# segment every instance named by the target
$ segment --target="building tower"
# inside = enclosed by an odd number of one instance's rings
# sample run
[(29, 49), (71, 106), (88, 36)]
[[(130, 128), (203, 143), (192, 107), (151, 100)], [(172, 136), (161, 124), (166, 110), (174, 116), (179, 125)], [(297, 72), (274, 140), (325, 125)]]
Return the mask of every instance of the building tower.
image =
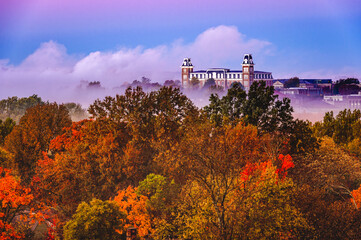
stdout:
[(250, 87), (254, 80), (254, 65), (253, 61), (252, 56), (251, 54), (245, 54), (244, 57), (242, 64), (242, 83), (246, 90), (248, 91)]
[(182, 70), (182, 86), (186, 88), (190, 86), (190, 73), (194, 72), (193, 71), (193, 66), (190, 58), (184, 58), (181, 68)]

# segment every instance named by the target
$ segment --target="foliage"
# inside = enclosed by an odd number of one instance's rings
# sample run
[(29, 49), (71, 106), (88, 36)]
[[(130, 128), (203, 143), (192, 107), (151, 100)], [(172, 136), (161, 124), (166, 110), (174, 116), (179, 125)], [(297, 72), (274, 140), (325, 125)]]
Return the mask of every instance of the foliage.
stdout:
[(24, 221), (31, 217), (32, 213), (25, 213), (25, 210), (28, 209), (30, 204), (33, 200), (33, 195), (29, 193), (32, 191), (28, 188), (25, 188), (21, 186), (14, 176), (10, 175), (11, 171), (7, 169), (0, 167), (0, 233), (0, 239), (21, 239), (25, 237), (24, 233), (20, 231), (14, 223), (15, 216), (16, 217), (22, 216), (23, 221)]
[(62, 131), (63, 127), (69, 126), (72, 122), (64, 105), (58, 105), (55, 103), (39, 105), (27, 110), (25, 115), (21, 119), (19, 125), (15, 126), (12, 132), (5, 138), (5, 147), (13, 156), (13, 160), (12, 164), (14, 169), (24, 182), (29, 183), (35, 171), (37, 160), (41, 158), (43, 151), (48, 152), (50, 141), (63, 132)]
[(192, 77), (192, 79), (190, 81), (190, 85), (191, 89), (198, 89), (200, 84), (200, 82), (198, 78), (194, 77)]
[(349, 109), (344, 109), (346, 110), (340, 111), (335, 118), (332, 111), (325, 114), (323, 122), (318, 122), (315, 126), (315, 133), (320, 137), (327, 136), (332, 137), (335, 143), (345, 145), (352, 141), (356, 138), (361, 138), (360, 132), (361, 126), (361, 111), (357, 109), (353, 111)]
[(5, 122), (0, 119), (0, 146), (4, 144), (5, 137), (10, 134), (16, 124), (11, 118), (6, 118)]
[(44, 103), (41, 98), (34, 94), (34, 95), (27, 97), (19, 98), (15, 96), (13, 97), (9, 97), (8, 99), (4, 99), (0, 101), (0, 119), (5, 120), (6, 118), (10, 118), (18, 122), (21, 117), (25, 114), (26, 110), (30, 108), (40, 104), (44, 104)]
[(244, 218), (243, 223), (236, 226), (235, 238), (248, 239), (279, 239), (302, 238), (303, 234), (311, 230), (312, 228), (298, 208), (297, 208), (292, 200), (292, 196), (295, 190), (295, 186), (291, 179), (286, 177), (288, 169), (294, 167), (291, 157), (280, 155), (281, 167), (277, 168), (273, 165), (271, 161), (249, 165), (242, 173), (240, 186), (235, 199), (235, 203), (242, 208), (244, 212), (238, 218)]
[(305, 157), (306, 166), (304, 167), (304, 171), (307, 171), (307, 179), (304, 175), (302, 182), (328, 191), (338, 199), (342, 199), (349, 198), (352, 190), (353, 190), (359, 186), (361, 177), (361, 165), (360, 161), (343, 150), (333, 142), (332, 138), (324, 137), (320, 144), (320, 148), (312, 155)]
[(179, 144), (174, 146), (171, 150), (159, 156), (157, 161), (163, 164), (163, 169), (166, 169), (167, 174), (180, 183), (184, 183), (187, 181), (195, 182), (200, 188), (204, 189), (204, 194), (208, 199), (217, 217), (216, 228), (220, 238), (225, 237), (228, 233), (226, 218), (229, 204), (227, 200), (232, 192), (236, 189), (238, 176), (240, 171), (247, 163), (262, 159), (262, 155), (260, 152), (260, 146), (261, 142), (258, 137), (256, 128), (252, 126), (245, 126), (241, 123), (234, 127), (230, 126), (225, 126), (216, 128), (211, 124), (207, 122), (203, 124), (189, 129), (184, 138)]
[(227, 95), (220, 99), (217, 94), (212, 94), (210, 98), (210, 104), (204, 108), (204, 110), (209, 118), (217, 125), (221, 125), (224, 120), (233, 122), (242, 119), (245, 124), (250, 124), (258, 127), (259, 130), (263, 132), (288, 131), (291, 129), (292, 119), (293, 121), (292, 113), (293, 109), (290, 105), (290, 100), (286, 98), (282, 100), (277, 100), (278, 96), (274, 94), (274, 87), (266, 87), (266, 83), (262, 81), (252, 83), (248, 94), (238, 85), (233, 85), (228, 91)]
[(90, 203), (82, 202), (78, 207), (76, 213), (74, 215), (72, 220), (68, 221), (64, 228), (64, 239), (69, 240), (92, 239), (96, 240), (105, 239), (119, 239), (120, 235), (118, 231), (123, 229), (123, 220), (125, 217), (124, 213), (120, 211), (117, 205), (110, 201), (102, 201), (97, 199), (93, 199)]
[(41, 188), (38, 192), (41, 198), (48, 201), (50, 205), (59, 208), (59, 211), (69, 217), (75, 212), (77, 206), (83, 201), (89, 201), (95, 197), (102, 200), (106, 200), (114, 196), (121, 186), (125, 178), (125, 171), (127, 171), (123, 164), (124, 158), (124, 151), (129, 137), (123, 123), (109, 130), (110, 125), (105, 121), (93, 121), (85, 120), (80, 122), (75, 123), (70, 127), (64, 129), (64, 133), (51, 141), (50, 148), (53, 153), (52, 157), (45, 155), (38, 163), (36, 179), (36, 184)]
[(216, 85), (216, 83), (214, 79), (212, 78), (210, 78), (206, 80), (203, 86), (203, 89), (207, 89), (211, 88), (211, 87)]
[(148, 197), (147, 204), (147, 210), (153, 220), (153, 229), (154, 227), (153, 238), (156, 239), (162, 239), (171, 237), (175, 237), (177, 233), (177, 226), (175, 216), (177, 212), (180, 187), (176, 185), (174, 181), (169, 181), (166, 177), (159, 175), (153, 174), (149, 174), (144, 180), (140, 182), (136, 191), (138, 195), (142, 195)]
[(118, 195), (114, 198), (114, 202), (119, 206), (120, 210), (126, 214), (126, 218), (124, 228), (126, 229), (130, 227), (136, 227), (138, 230), (138, 234), (142, 237), (148, 236), (148, 235), (152, 234), (153, 230), (152, 225), (152, 219), (147, 209), (147, 202), (148, 198), (142, 195), (138, 195), (135, 188), (130, 186), (126, 189), (118, 192)]
[(284, 83), (284, 88), (299, 87), (299, 84), (300, 82), (298, 77), (294, 77), (289, 79)]
[(319, 142), (312, 131), (311, 126), (312, 126), (310, 122), (297, 119), (296, 119), (293, 124), (292, 129), (292, 133), (289, 138), (289, 144), (288, 144), (290, 148), (289, 152), (292, 154), (300, 155), (301, 154), (309, 153), (311, 154), (318, 149), (319, 145)]
[(89, 111), (93, 118), (100, 120), (106, 119), (114, 124), (125, 124), (131, 138), (127, 145), (125, 152), (126, 157), (126, 168), (128, 168), (128, 178), (132, 180), (133, 185), (144, 179), (150, 172), (155, 172), (157, 168), (152, 161), (161, 145), (165, 148), (169, 148), (175, 142), (179, 141), (188, 125), (193, 123), (196, 119), (198, 115), (198, 110), (188, 98), (180, 92), (179, 88), (163, 87), (157, 91), (146, 93), (139, 87), (135, 89), (128, 88), (124, 95), (118, 95), (114, 98), (108, 97), (103, 101), (98, 100), (90, 106)]
[(337, 81), (336, 82), (333, 87), (334, 94), (356, 94), (359, 92), (360, 88), (358, 85), (359, 84), (359, 80), (356, 78), (348, 78), (346, 79), (340, 79)]
[(73, 121), (79, 121), (87, 118), (88, 116), (87, 111), (84, 109), (83, 109), (81, 105), (73, 102), (68, 102), (70, 103), (65, 103), (64, 105), (67, 109), (69, 113), (69, 114)]

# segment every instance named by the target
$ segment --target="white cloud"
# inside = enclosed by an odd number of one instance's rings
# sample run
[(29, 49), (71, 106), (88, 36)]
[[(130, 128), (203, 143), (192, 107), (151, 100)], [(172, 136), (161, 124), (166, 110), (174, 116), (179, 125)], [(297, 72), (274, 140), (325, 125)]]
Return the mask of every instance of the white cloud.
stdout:
[(10, 96), (28, 96), (35, 93), (46, 99), (58, 101), (75, 101), (79, 102), (92, 101), (98, 96), (82, 96), (77, 87), (82, 80), (91, 81), (99, 81), (108, 89), (118, 86), (125, 82), (130, 82), (143, 76), (149, 77), (153, 81), (162, 82), (167, 79), (180, 79), (180, 65), (184, 57), (191, 57), (195, 66), (199, 68), (228, 66), (230, 62), (235, 63), (239, 66), (244, 53), (266, 53), (272, 50), (272, 46), (270, 42), (257, 39), (249, 39), (235, 27), (223, 25), (205, 30), (193, 42), (185, 44), (182, 40), (177, 40), (168, 45), (162, 45), (152, 48), (146, 48), (139, 46), (135, 48), (124, 48), (116, 51), (102, 52), (98, 51), (89, 53), (86, 57), (78, 57), (67, 54), (65, 46), (52, 41), (43, 43), (34, 53), (30, 55), (18, 66), (12, 66), (5, 60), (0, 60), (0, 99)]

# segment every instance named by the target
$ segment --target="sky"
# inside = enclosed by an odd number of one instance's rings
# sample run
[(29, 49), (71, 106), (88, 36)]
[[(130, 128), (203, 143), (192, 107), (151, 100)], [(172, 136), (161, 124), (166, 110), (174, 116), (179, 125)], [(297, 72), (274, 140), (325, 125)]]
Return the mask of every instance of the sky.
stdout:
[(303, 78), (331, 78), (335, 80), (348, 77), (356, 77), (361, 79), (361, 3), (357, 0), (254, 0), (250, 1), (240, 0), (184, 0), (180, 1), (166, 0), (0, 0), (0, 99), (15, 95), (21, 97), (36, 93), (46, 99), (59, 100), (66, 97), (76, 101), (82, 88), (82, 84), (87, 81), (100, 81), (105, 89), (115, 89), (123, 84), (145, 76), (150, 78), (154, 82), (162, 82), (168, 79), (180, 79), (180, 68), (183, 58), (190, 57), (196, 70), (217, 67), (240, 69), (243, 54), (252, 53), (256, 70), (273, 72), (273, 78), (288, 78), (296, 76)]

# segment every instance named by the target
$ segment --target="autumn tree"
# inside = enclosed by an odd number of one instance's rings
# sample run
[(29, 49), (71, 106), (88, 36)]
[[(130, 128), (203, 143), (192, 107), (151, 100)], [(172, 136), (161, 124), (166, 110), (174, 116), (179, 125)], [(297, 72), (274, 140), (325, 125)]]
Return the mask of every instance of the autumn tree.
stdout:
[(14, 127), (13, 131), (5, 138), (5, 147), (9, 152), (13, 154), (13, 167), (24, 182), (29, 183), (34, 173), (37, 161), (42, 157), (42, 152), (48, 152), (50, 141), (62, 133), (62, 128), (71, 125), (71, 120), (64, 105), (50, 104), (38, 105), (27, 110), (25, 115), (21, 119), (18, 125)]
[(76, 212), (73, 217), (64, 227), (64, 240), (71, 240), (92, 239), (96, 240), (107, 239), (119, 239), (120, 237), (119, 230), (123, 230), (123, 221), (125, 217), (124, 213), (120, 211), (118, 206), (111, 201), (102, 201), (97, 199), (93, 199), (90, 203), (82, 202), (78, 207)]
[(53, 206), (62, 214), (66, 217), (73, 215), (78, 205), (83, 201), (89, 202), (94, 197), (103, 200), (107, 200), (114, 196), (121, 187), (126, 187), (126, 176), (125, 172), (129, 170), (123, 166), (126, 145), (130, 138), (124, 124), (118, 124), (114, 126), (105, 119), (101, 121), (93, 121), (85, 120), (75, 123), (70, 127), (64, 129), (64, 133), (51, 141), (50, 148), (52, 155), (44, 155), (38, 163), (36, 178), (34, 178), (34, 184), (39, 187), (39, 197)]
[(119, 191), (117, 196), (114, 198), (114, 202), (118, 205), (121, 211), (125, 213), (126, 217), (124, 229), (131, 227), (135, 227), (138, 229), (138, 233), (140, 237), (145, 237), (151, 235), (155, 229), (152, 226), (152, 219), (147, 208), (147, 202), (148, 198), (144, 195), (140, 195), (136, 193), (137, 189), (130, 186), (127, 189)]
[(176, 216), (179, 202), (180, 186), (176, 184), (173, 180), (171, 181), (167, 178), (163, 176), (154, 174), (149, 174), (144, 180), (140, 182), (136, 190), (137, 194), (142, 195), (147, 197), (147, 209), (149, 214), (153, 220), (153, 229), (154, 227), (153, 238), (156, 239), (162, 239), (177, 236), (177, 231), (178, 227), (176, 221)]
[(198, 185), (203, 191), (209, 199), (215, 219), (220, 239), (224, 239), (229, 235), (231, 230), (226, 219), (227, 219), (229, 203), (227, 199), (236, 188), (238, 176), (240, 171), (247, 163), (262, 159), (262, 155), (260, 152), (260, 146), (261, 142), (257, 135), (257, 129), (252, 126), (245, 126), (241, 123), (234, 127), (230, 126), (226, 126), (218, 128), (207, 122), (206, 123), (195, 126), (187, 131), (185, 136), (179, 144), (173, 146), (171, 150), (165, 153), (160, 154), (156, 160), (161, 164), (163, 164), (166, 174), (178, 182), (183, 184), (190, 181)]
[(295, 168), (296, 172), (292, 172), (292, 177), (300, 184), (306, 184), (318, 189), (322, 189), (326, 191), (328, 195), (328, 198), (332, 197), (335, 199), (349, 199), (351, 195), (351, 191), (357, 188), (361, 177), (361, 165), (358, 159), (352, 156), (335, 144), (335, 142), (330, 138), (324, 137), (320, 143), (320, 148), (312, 154), (299, 158)]
[[(30, 218), (32, 218), (32, 212), (29, 212), (31, 204), (33, 200), (33, 195), (29, 192), (31, 192), (30, 188), (26, 188), (22, 187), (15, 177), (11, 175), (11, 170), (0, 167), (0, 239), (21, 239), (25, 238), (25, 233), (21, 231), (18, 227), (22, 221), (29, 221)], [(14, 220), (17, 216), (19, 225), (14, 224)], [(26, 213), (25, 210), (29, 210)]]
[(279, 167), (275, 166), (272, 161), (250, 164), (242, 171), (240, 184), (233, 201), (235, 215), (233, 219), (235, 226), (233, 239), (280, 239), (305, 238), (312, 232), (312, 228), (303, 214), (298, 208), (292, 198), (295, 191), (296, 187), (291, 179), (287, 177), (287, 171), (294, 166), (292, 159), (289, 155), (284, 156), (280, 155), (278, 159), (281, 163)]
[(198, 116), (198, 111), (191, 101), (176, 88), (168, 87), (162, 87), (160, 90), (146, 93), (139, 87), (135, 89), (128, 88), (124, 95), (117, 95), (115, 98), (111, 97), (106, 97), (103, 101), (97, 100), (90, 106), (89, 111), (93, 118), (99, 120), (106, 119), (114, 124), (124, 123), (129, 131), (131, 138), (127, 145), (125, 152), (126, 157), (125, 168), (129, 169), (129, 179), (132, 179), (133, 186), (145, 178), (147, 174), (156, 171), (156, 167), (152, 161), (158, 150), (153, 144), (160, 145), (172, 146), (174, 141), (179, 141), (188, 125)]

